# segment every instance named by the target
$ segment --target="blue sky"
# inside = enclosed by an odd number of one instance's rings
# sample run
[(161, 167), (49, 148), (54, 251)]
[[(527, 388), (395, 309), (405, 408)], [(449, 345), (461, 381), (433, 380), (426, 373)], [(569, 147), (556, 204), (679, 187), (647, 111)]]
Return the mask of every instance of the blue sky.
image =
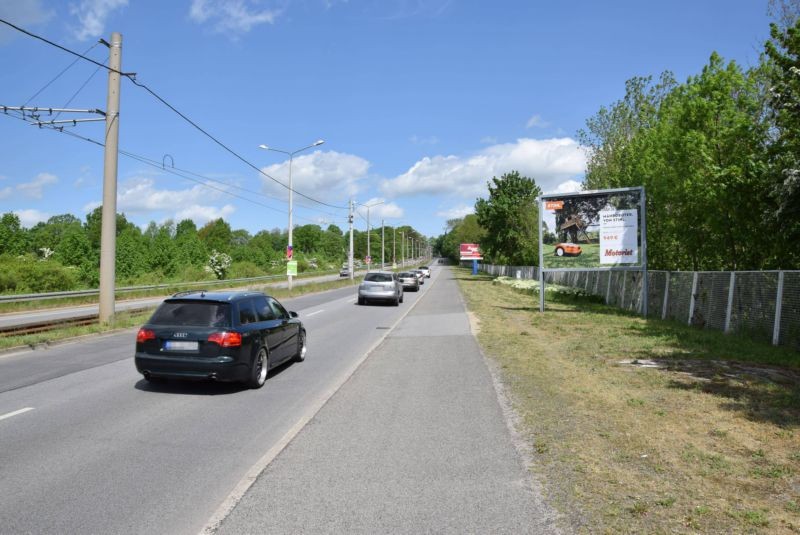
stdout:
[[(411, 225), (429, 237), (441, 234), (447, 219), (470, 213), (477, 197), (487, 195), (486, 181), (513, 169), (535, 179), (545, 192), (569, 191), (582, 181), (586, 157), (577, 144), (576, 133), (599, 108), (623, 97), (626, 79), (671, 70), (680, 82), (700, 71), (713, 51), (746, 66), (756, 64), (768, 32), (767, 0), (581, 1), (343, 0), (1, 0), (0, 17), (101, 63), (107, 61), (108, 49), (96, 41), (116, 31), (123, 35), (122, 68), (249, 162), (283, 184), (288, 183), (288, 160), (285, 154), (258, 149), (261, 143), (291, 152), (323, 138), (325, 144), (295, 155), (292, 168), (294, 189), (331, 207), (294, 195), (294, 224), (346, 225), (348, 198), (365, 205), (379, 203), (370, 210), (371, 225)], [(119, 148), (154, 165), (121, 154), (118, 175), (118, 210), (139, 225), (190, 218), (200, 225), (222, 216), (236, 229), (258, 230), (287, 227), (287, 190), (221, 148), (142, 89), (122, 79)], [(16, 211), (25, 226), (68, 212), (81, 218), (102, 202), (103, 148), (74, 137), (29, 125), (10, 115), (0, 119), (0, 213)], [(106, 109), (107, 72), (81, 59), (45, 88), (76, 58), (0, 24), (0, 105)], [(64, 130), (89, 139), (103, 140), (103, 123), (84, 123)], [(161, 168), (174, 162), (182, 177)], [(356, 228), (366, 229), (365, 221), (357, 216)]]

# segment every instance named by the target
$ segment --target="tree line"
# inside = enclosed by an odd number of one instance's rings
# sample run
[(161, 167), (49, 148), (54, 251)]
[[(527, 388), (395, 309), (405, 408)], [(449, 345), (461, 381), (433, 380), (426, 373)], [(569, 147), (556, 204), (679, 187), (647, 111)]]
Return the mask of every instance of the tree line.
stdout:
[[(286, 273), (287, 229), (262, 230), (254, 234), (242, 229), (234, 229), (223, 219), (216, 219), (199, 228), (189, 218), (176, 223), (172, 219), (160, 224), (151, 222), (144, 230), (128, 220), (124, 214), (117, 214), (116, 231), (116, 279), (119, 286), (171, 282), (187, 282), (220, 278), (236, 278)], [(98, 207), (82, 220), (70, 214), (57, 215), (28, 229), (22, 226), (17, 215), (10, 212), (0, 216), (0, 292), (9, 293), (60, 291), (82, 288), (96, 288), (99, 284), (99, 268), (102, 207)], [(320, 225), (310, 224), (293, 228), (293, 252), (299, 271), (338, 269), (347, 258), (349, 250), (349, 234), (332, 223), (323, 229)], [(399, 262), (402, 254), (401, 235), (422, 243), (425, 238), (410, 226), (384, 227), (386, 262), (392, 262), (393, 240), (396, 234), (396, 254)], [(367, 254), (367, 232), (354, 230), (354, 258), (363, 260)], [(370, 248), (374, 263), (381, 259), (381, 227), (370, 231)]]
[[(589, 158), (582, 188), (586, 190), (646, 186), (649, 267), (670, 270), (734, 270), (797, 269), (800, 265), (800, 100), (800, 21), (795, 10), (787, 25), (773, 24), (758, 65), (745, 68), (714, 53), (701, 71), (680, 84), (670, 72), (627, 80), (623, 99), (602, 107), (577, 135)], [(436, 239), (441, 253), (457, 259), (459, 242), (480, 242), (488, 262), (535, 265), (538, 261), (537, 206), (532, 197), (541, 193), (534, 179), (511, 172), (489, 182), (489, 198), (476, 201), (474, 215), (449, 221), (445, 234)]]

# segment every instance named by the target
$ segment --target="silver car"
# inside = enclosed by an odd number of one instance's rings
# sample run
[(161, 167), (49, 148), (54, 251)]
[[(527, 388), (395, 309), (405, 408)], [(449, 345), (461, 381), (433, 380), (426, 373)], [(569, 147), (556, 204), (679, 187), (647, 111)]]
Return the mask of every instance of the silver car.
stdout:
[(358, 289), (358, 304), (362, 305), (366, 304), (370, 301), (385, 301), (390, 302), (396, 306), (403, 302), (403, 287), (398, 278), (397, 274), (393, 272), (381, 271), (374, 271), (366, 274)]
[(416, 274), (409, 271), (398, 273), (398, 278), (402, 285), (404, 291), (407, 290), (419, 291), (420, 284), (419, 283), (419, 279)]

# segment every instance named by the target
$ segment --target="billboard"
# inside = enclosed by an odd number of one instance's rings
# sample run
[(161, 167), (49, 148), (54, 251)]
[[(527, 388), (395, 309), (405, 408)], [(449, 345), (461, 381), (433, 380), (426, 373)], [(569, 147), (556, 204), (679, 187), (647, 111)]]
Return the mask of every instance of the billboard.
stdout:
[(546, 270), (578, 270), (619, 268), (642, 269), (646, 261), (645, 248), (644, 188), (625, 188), (621, 189), (562, 194), (548, 194), (540, 197), (540, 265)]
[(462, 243), (460, 246), (460, 260), (483, 260), (482, 254), (480, 251), (480, 246), (477, 244)]

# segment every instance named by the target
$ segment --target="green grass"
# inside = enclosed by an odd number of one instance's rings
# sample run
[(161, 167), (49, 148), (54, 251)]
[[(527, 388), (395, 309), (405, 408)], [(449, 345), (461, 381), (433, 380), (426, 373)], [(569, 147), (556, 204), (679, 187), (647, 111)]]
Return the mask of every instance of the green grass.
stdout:
[[(710, 330), (702, 330), (674, 322), (643, 318), (574, 294), (560, 293), (548, 295), (547, 310), (541, 314), (530, 288), (516, 289), (486, 276), (471, 276), (468, 270), (453, 270), (471, 314), (477, 319), (478, 341), (504, 384), (519, 416), (520, 436), (532, 437), (529, 446), (534, 453), (532, 469), (543, 483), (547, 498), (565, 516), (567, 532), (615, 533), (797, 533), (800, 520), (796, 482), (800, 464), (800, 355), (796, 351)], [(646, 360), (660, 367), (646, 368), (636, 364)]]

